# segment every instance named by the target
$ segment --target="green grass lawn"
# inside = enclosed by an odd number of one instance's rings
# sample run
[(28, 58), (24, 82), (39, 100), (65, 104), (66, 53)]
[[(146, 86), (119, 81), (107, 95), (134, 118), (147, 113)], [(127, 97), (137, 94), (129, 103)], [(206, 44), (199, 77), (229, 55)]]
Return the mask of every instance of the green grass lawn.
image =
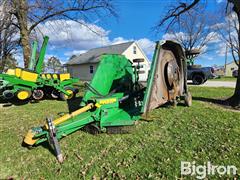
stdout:
[(231, 81), (236, 82), (237, 78), (233, 77), (221, 77), (219, 78), (213, 79), (209, 79), (207, 80), (214, 81)]
[[(0, 108), (0, 121), (1, 125), (0, 134), (0, 151), (1, 155), (0, 172), (0, 179), (12, 177), (18, 179), (101, 179), (158, 179), (173, 179), (180, 178), (180, 161), (196, 161), (196, 164), (202, 164), (208, 161), (215, 165), (234, 165), (240, 169), (240, 113), (227, 110), (221, 107), (197, 100), (193, 100), (193, 107), (185, 107), (180, 105), (176, 108), (170, 107), (166, 107), (153, 110), (149, 116), (149, 121), (139, 121), (129, 134), (106, 134), (92, 135), (83, 131), (79, 131), (62, 139), (60, 143), (63, 152), (66, 159), (62, 165), (58, 163), (53, 155), (44, 146), (39, 146), (30, 150), (21, 146), (22, 140), (27, 131), (32, 127), (43, 124), (46, 116), (51, 114), (58, 118), (58, 112), (68, 112), (68, 107), (66, 102), (46, 100), (36, 104), (29, 104), (4, 108)], [(221, 98), (230, 96), (234, 90), (230, 88), (222, 88), (190, 87), (194, 98)], [(209, 179), (220, 179), (216, 176)]]

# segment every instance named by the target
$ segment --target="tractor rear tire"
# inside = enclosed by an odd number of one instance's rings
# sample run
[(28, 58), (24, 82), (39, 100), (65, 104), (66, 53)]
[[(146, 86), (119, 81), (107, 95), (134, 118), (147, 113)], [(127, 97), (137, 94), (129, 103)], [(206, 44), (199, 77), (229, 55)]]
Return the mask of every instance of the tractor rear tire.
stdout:
[(65, 87), (64, 89), (72, 95), (68, 96), (61, 92), (59, 95), (60, 99), (64, 101), (69, 100), (75, 98), (76, 94), (76, 90), (74, 88), (70, 87)]

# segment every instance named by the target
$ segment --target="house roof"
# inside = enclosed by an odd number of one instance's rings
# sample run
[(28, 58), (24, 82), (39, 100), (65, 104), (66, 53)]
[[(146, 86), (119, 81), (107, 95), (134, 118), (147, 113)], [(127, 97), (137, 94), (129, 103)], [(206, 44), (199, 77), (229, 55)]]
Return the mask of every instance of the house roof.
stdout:
[(132, 42), (128, 42), (114, 45), (98, 48), (95, 48), (90, 50), (85, 53), (79, 55), (75, 57), (66, 63), (66, 65), (86, 64), (89, 63), (96, 63), (100, 61), (99, 57), (104, 54), (122, 54), (128, 47), (134, 43), (134, 41), (130, 41)]

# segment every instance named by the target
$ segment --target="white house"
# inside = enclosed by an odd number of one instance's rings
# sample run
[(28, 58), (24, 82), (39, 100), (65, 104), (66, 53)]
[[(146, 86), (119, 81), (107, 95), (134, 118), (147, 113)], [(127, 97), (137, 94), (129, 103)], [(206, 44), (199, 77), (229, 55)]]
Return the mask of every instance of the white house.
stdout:
[[(234, 62), (236, 61), (233, 61), (231, 62), (225, 65), (227, 66), (224, 68), (226, 68), (225, 72), (225, 76), (232, 76), (232, 73), (233, 71), (238, 69), (238, 67), (236, 63)], [(240, 61), (239, 62), (240, 64)]]
[(145, 81), (147, 80), (148, 72), (150, 68), (150, 63), (147, 57), (144, 53), (143, 51), (136, 42), (128, 42), (126, 43), (119, 44), (98, 48), (92, 49), (71, 59), (65, 64), (69, 73), (70, 73), (72, 77), (76, 77), (84, 81), (90, 81), (92, 78), (100, 60), (100, 56), (104, 54), (118, 54), (123, 55), (127, 58), (133, 63), (133, 59), (144, 59), (144, 61), (140, 63), (141, 67), (140, 72), (141, 70), (141, 74), (139, 76), (139, 80), (141, 81)]

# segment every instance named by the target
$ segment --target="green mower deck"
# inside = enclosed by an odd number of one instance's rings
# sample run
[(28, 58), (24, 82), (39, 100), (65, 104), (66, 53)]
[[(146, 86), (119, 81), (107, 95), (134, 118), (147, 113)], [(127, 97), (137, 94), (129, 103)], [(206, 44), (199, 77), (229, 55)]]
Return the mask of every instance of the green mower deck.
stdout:
[(54, 151), (59, 162), (63, 162), (63, 158), (58, 140), (86, 126), (90, 126), (99, 132), (106, 132), (110, 128), (134, 125), (136, 121), (153, 109), (168, 102), (175, 104), (183, 98), (187, 105), (191, 105), (191, 97), (187, 90), (186, 77), (186, 59), (183, 51), (180, 45), (171, 41), (164, 41), (162, 42), (158, 42), (156, 46), (151, 69), (149, 73), (148, 81), (146, 87), (138, 82), (138, 75), (141, 59), (136, 59), (133, 61), (139, 64), (137, 66), (132, 63), (122, 55), (103, 55), (99, 65), (90, 84), (86, 83), (86, 91), (80, 104), (78, 110), (70, 114), (67, 114), (55, 120), (47, 118), (45, 125), (30, 129), (24, 139), (24, 143), (31, 146), (37, 145), (47, 141)]

